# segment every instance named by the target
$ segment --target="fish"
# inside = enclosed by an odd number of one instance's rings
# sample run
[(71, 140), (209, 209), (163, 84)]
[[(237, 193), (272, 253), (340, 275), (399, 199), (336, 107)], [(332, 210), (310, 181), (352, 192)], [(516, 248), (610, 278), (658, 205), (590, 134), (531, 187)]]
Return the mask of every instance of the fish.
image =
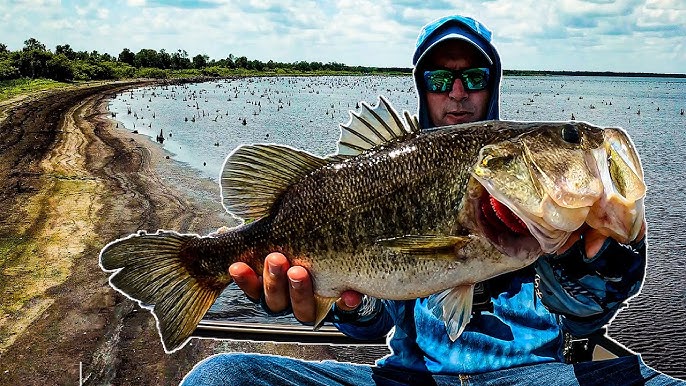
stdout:
[(243, 223), (227, 230), (203, 236), (167, 230), (141, 231), (105, 245), (99, 256), (100, 267), (109, 274), (111, 286), (153, 313), (165, 352), (172, 353), (187, 343), (205, 313), (231, 281), (229, 265), (242, 261), (261, 273), (266, 254), (281, 251), (292, 265), (304, 266), (312, 277), (316, 303), (315, 329), (319, 328), (340, 294), (348, 289), (381, 299), (406, 300), (427, 297), (432, 314), (444, 321), (449, 338), (456, 341), (470, 319), (474, 284), (529, 265), (542, 255), (557, 251), (577, 228), (587, 225), (626, 244), (636, 238), (641, 228), (646, 190), (640, 158), (627, 132), (620, 128), (601, 128), (582, 121), (555, 122), (486, 121), (422, 130), (415, 115), (399, 114), (382, 95), (374, 107), (364, 102), (341, 129), (336, 153), (322, 157), (286, 145), (257, 143), (238, 146), (225, 160), (221, 176), (221, 197), (224, 208)]

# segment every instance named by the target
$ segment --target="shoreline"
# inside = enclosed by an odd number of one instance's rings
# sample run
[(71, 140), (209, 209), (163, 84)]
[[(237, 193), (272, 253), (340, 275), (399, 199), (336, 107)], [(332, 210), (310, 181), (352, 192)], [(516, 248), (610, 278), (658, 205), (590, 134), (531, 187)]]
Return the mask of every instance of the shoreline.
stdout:
[[(0, 331), (0, 384), (77, 384), (81, 372), (85, 381), (96, 383), (129, 384), (177, 384), (196, 362), (213, 353), (214, 341), (197, 342), (170, 356), (163, 352), (152, 316), (112, 289), (107, 282), (108, 275), (98, 267), (98, 251), (108, 242), (141, 229), (167, 228), (181, 231), (202, 230), (222, 225), (215, 211), (204, 202), (189, 198), (163, 181), (159, 169), (178, 170), (180, 166), (166, 160), (163, 151), (121, 130), (117, 131), (113, 122), (107, 118), (107, 101), (114, 91), (148, 84), (144, 82), (120, 86), (115, 84), (55, 93), (18, 102), (5, 108), (6, 119), (2, 123), (3, 133), (13, 133), (21, 123), (23, 132), (13, 138), (17, 152), (2, 152), (4, 163), (15, 167), (0, 172), (10, 178), (4, 178), (3, 203), (11, 209), (0, 225), (0, 246), (7, 257), (1, 262), (3, 281), (12, 285), (0, 285), (3, 295)], [(39, 112), (51, 111), (50, 118), (58, 122), (44, 130), (45, 141), (38, 146), (30, 133), (46, 120)], [(21, 162), (27, 151), (31, 153), (30, 162)]]
[(152, 314), (110, 287), (107, 274), (99, 268), (98, 253), (107, 243), (140, 230), (170, 229), (185, 233), (205, 234), (235, 220), (223, 210), (216, 181), (198, 177), (199, 172), (167, 156), (163, 148), (146, 137), (115, 126), (107, 107), (110, 97), (123, 90), (155, 83), (143, 82), (101, 84), (42, 94), (0, 105), (0, 203), (6, 210), (0, 220), (0, 354), (0, 384), (74, 384), (153, 385), (176, 385), (197, 362), (217, 352), (250, 352), (289, 356), (311, 360), (335, 359), (344, 361), (351, 356), (346, 347), (203, 339), (194, 339), (182, 349), (172, 354), (164, 353)]

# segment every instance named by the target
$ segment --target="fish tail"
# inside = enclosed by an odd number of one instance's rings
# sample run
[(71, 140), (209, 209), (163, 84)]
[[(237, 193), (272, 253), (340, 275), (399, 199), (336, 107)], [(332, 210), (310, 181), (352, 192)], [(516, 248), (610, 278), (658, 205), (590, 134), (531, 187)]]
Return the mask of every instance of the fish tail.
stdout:
[(218, 270), (205, 270), (199, 269), (202, 265), (199, 261), (203, 255), (195, 244), (201, 238), (196, 235), (180, 234), (173, 232), (159, 231), (155, 234), (139, 233), (110, 243), (100, 252), (100, 264), (102, 269), (113, 273), (109, 280), (113, 287), (128, 297), (139, 302), (142, 307), (149, 309), (156, 319), (158, 329), (165, 351), (171, 353), (182, 347), (189, 338), (204, 315), (231, 280), (227, 270), (222, 273)]

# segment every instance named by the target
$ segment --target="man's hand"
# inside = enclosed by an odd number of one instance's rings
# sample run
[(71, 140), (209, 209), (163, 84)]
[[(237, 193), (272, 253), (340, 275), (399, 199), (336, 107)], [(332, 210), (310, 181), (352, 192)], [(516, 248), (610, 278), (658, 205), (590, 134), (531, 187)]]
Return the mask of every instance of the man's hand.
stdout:
[[(282, 312), (291, 306), (296, 319), (303, 323), (314, 323), (316, 308), (311, 277), (306, 269), (300, 266), (291, 266), (285, 256), (280, 253), (271, 253), (266, 257), (263, 272), (259, 275), (245, 263), (233, 263), (228, 270), (232, 278), (248, 297), (254, 300), (260, 300), (264, 293), (264, 305), (270, 311), (275, 313)], [(335, 305), (341, 309), (348, 311), (356, 308), (361, 304), (362, 295), (354, 291), (345, 291)]]
[[(645, 235), (646, 225), (644, 221), (636, 240), (628, 245), (623, 245), (603, 235), (595, 229), (584, 227), (573, 233), (556, 254), (542, 255), (535, 264), (537, 293), (544, 305), (552, 312), (574, 318), (574, 330), (579, 334), (589, 333), (608, 321), (628, 298), (636, 294), (641, 286), (645, 271), (645, 244), (641, 242)], [(586, 329), (581, 321), (588, 321)]]
[[(603, 235), (597, 230), (584, 225), (581, 228), (574, 232), (562, 247), (555, 254), (560, 255), (564, 253), (583, 236), (584, 239), (585, 253), (588, 258), (592, 258), (596, 256), (607, 239), (608, 237)], [(636, 239), (632, 241), (632, 243), (640, 240), (644, 237), (646, 230), (646, 222), (644, 220), (640, 231)]]

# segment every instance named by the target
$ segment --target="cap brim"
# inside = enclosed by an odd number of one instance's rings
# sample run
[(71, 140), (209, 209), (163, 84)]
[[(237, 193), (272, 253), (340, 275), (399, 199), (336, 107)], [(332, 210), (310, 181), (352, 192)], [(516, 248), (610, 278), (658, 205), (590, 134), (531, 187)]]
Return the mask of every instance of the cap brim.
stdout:
[(449, 40), (458, 40), (463, 41), (468, 43), (477, 49), (487, 60), (489, 65), (494, 65), (492, 60), (485, 50), (472, 40), (464, 35), (456, 33), (450, 33), (443, 36), (434, 42), (428, 47), (424, 51), (420, 57), (416, 61), (417, 64), (421, 63), (424, 58), (431, 52), (434, 47), (443, 42)]

